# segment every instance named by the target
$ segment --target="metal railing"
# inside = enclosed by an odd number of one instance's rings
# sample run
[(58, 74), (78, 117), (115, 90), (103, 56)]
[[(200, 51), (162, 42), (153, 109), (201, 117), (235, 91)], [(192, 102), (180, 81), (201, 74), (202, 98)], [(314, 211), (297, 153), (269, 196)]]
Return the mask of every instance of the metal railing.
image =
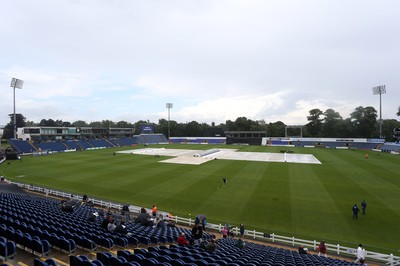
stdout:
[[(295, 247), (302, 245), (307, 248), (316, 251), (320, 243), (315, 240), (308, 240), (292, 237), (283, 236), (272, 233), (273, 234), (267, 234), (253, 230), (245, 230), (245, 237), (255, 240), (268, 243), (275, 243)], [(60, 191), (17, 182), (10, 182), (30, 191), (42, 193), (49, 197), (49, 195), (63, 198), (78, 199), (82, 200), (82, 196)], [(385, 254), (371, 251), (367, 251), (367, 259), (393, 266), (400, 265), (400, 256), (396, 256), (392, 254)], [(346, 257), (350, 256), (355, 258), (356, 249), (334, 244), (326, 244), (327, 248), (336, 255)], [(105, 208), (109, 208), (121, 211), (124, 205), (125, 204), (115, 203), (108, 201), (97, 199), (90, 199), (96, 205)], [(170, 216), (169, 218), (176, 223), (189, 226), (194, 225), (194, 219), (175, 216)], [(225, 225), (208, 223), (206, 228), (220, 232)], [(139, 213), (142, 207), (129, 205), (129, 210), (134, 213)], [(230, 228), (236, 236), (239, 234), (239, 228), (237, 227)], [(157, 211), (163, 215), (169, 215), (169, 212)]]

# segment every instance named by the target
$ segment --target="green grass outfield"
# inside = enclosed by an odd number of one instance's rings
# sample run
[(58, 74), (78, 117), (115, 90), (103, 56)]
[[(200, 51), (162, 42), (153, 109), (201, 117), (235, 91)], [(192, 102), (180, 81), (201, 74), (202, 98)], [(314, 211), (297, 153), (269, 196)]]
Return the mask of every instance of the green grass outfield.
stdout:
[[(354, 248), (361, 242), (369, 250), (399, 255), (400, 241), (400, 156), (369, 151), (369, 159), (364, 158), (365, 151), (303, 148), (294, 148), (295, 153), (312, 153), (321, 161), (322, 165), (289, 163), (214, 160), (200, 165), (190, 165), (158, 163), (167, 158), (145, 155), (119, 154), (113, 157), (113, 152), (132, 148), (120, 148), (68, 153), (62, 153), (38, 157), (24, 157), (22, 162), (14, 161), (0, 165), (1, 172), (11, 180), (62, 190), (123, 203), (148, 207), (156, 204), (160, 210), (169, 211), (175, 215), (187, 217), (202, 213), (207, 215), (209, 222), (237, 224), (244, 223), (247, 229), (253, 229), (263, 232), (297, 237), (312, 240), (324, 240), (332, 244), (341, 244)], [(359, 206), (364, 198), (367, 203), (367, 215), (360, 215), (358, 220), (352, 220), (352, 207), (356, 202)], [(160, 147), (185, 149), (209, 149), (223, 146), (201, 145), (156, 145)], [(254, 151), (277, 152), (282, 148), (276, 147), (244, 146), (241, 151)], [(222, 177), (228, 177), (228, 186), (222, 187)], [(223, 148), (238, 148), (224, 145)]]

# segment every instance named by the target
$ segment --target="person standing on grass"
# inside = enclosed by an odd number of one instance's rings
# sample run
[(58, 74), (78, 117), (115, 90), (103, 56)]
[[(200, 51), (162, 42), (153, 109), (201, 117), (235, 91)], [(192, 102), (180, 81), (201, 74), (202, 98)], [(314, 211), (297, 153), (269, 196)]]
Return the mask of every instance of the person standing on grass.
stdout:
[(353, 219), (358, 219), (358, 215), (359, 209), (357, 205), (358, 204), (355, 204), (352, 209), (353, 211)]
[(366, 212), (364, 211), (366, 211), (366, 207), (367, 205), (364, 199), (361, 203), (362, 209), (362, 213), (364, 216)]

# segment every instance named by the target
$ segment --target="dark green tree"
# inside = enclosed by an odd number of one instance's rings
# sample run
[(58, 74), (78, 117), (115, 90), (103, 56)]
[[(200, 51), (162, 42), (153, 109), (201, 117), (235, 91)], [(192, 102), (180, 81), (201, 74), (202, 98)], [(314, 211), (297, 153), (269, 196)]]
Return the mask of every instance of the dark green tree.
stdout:
[(72, 126), (77, 127), (86, 127), (90, 126), (86, 123), (87, 122), (82, 120), (78, 120), (74, 122), (73, 121)]
[(332, 109), (328, 109), (322, 114), (325, 116), (323, 120), (322, 131), (321, 137), (337, 137), (340, 135), (339, 128), (343, 120), (340, 114)]
[(383, 120), (382, 131), (383, 136), (385, 136), (386, 141), (394, 141), (398, 139), (396, 138), (394, 138), (393, 135), (393, 129), (396, 128), (400, 128), (400, 122), (394, 119), (386, 119), (388, 120)]
[(312, 137), (319, 137), (321, 134), (322, 128), (322, 124), (323, 118), (322, 120), (321, 116), (323, 113), (324, 112), (317, 108), (309, 111), (310, 116), (307, 116), (307, 120), (310, 122), (305, 125), (305, 136)]
[(351, 114), (351, 119), (355, 128), (355, 137), (366, 138), (372, 138), (377, 136), (377, 112), (375, 108), (370, 106), (366, 107), (358, 106)]
[[(4, 128), (3, 137), (1, 138), (6, 139), (14, 138), (14, 116), (13, 114), (9, 114), (10, 121)], [(26, 118), (21, 114), (16, 114), (16, 125), (17, 129), (26, 126), (25, 122)]]
[(44, 127), (54, 127), (61, 126), (57, 124), (57, 122), (52, 119), (43, 119), (39, 122), (39, 126)]
[(126, 121), (118, 121), (115, 126), (118, 128), (134, 128), (134, 125)]
[(62, 127), (72, 127), (72, 126), (71, 122), (65, 121), (66, 122), (62, 122)]
[(198, 137), (203, 136), (202, 128), (201, 124), (195, 121), (192, 121), (186, 124), (185, 135), (189, 137)]
[(102, 122), (100, 121), (93, 121), (89, 123), (89, 127), (98, 128), (102, 128), (103, 126)]
[(286, 126), (283, 122), (279, 121), (276, 122), (268, 124), (267, 129), (267, 136), (270, 137), (284, 137), (285, 135), (285, 126)]

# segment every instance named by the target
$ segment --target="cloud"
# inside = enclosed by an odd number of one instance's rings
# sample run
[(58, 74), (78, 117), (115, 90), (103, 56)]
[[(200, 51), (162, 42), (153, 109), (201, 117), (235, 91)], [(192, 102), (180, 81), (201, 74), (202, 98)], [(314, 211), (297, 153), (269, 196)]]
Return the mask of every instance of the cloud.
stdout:
[[(154, 121), (165, 117), (165, 102), (174, 102), (173, 114), (177, 121), (223, 121), (243, 116), (256, 120), (263, 119), (267, 122), (282, 121), (286, 123), (305, 122), (309, 110), (317, 106), (333, 108), (345, 118), (357, 106), (380, 106), (377, 97), (372, 95), (371, 87), (386, 83), (388, 92), (383, 98), (383, 118), (396, 118), (400, 79), (398, 75), (400, 52), (400, 21), (397, 12), (400, 4), (394, 1), (336, 1), (326, 2), (310, 0), (302, 1), (167, 1), (146, 2), (136, 1), (90, 1), (80, 2), (43, 0), (33, 3), (14, 1), (5, 2), (2, 8), (9, 11), (0, 16), (0, 33), (6, 37), (0, 43), (0, 84), (8, 88), (11, 76), (25, 80), (24, 89), (17, 92), (17, 106), (29, 120), (45, 117), (93, 120), (128, 118), (133, 120), (150, 119)], [(0, 93), (0, 110), (9, 110), (12, 99), (11, 90), (3, 89)], [(1, 115), (0, 124), (8, 123), (8, 117)], [(46, 110), (39, 106), (49, 106)]]

